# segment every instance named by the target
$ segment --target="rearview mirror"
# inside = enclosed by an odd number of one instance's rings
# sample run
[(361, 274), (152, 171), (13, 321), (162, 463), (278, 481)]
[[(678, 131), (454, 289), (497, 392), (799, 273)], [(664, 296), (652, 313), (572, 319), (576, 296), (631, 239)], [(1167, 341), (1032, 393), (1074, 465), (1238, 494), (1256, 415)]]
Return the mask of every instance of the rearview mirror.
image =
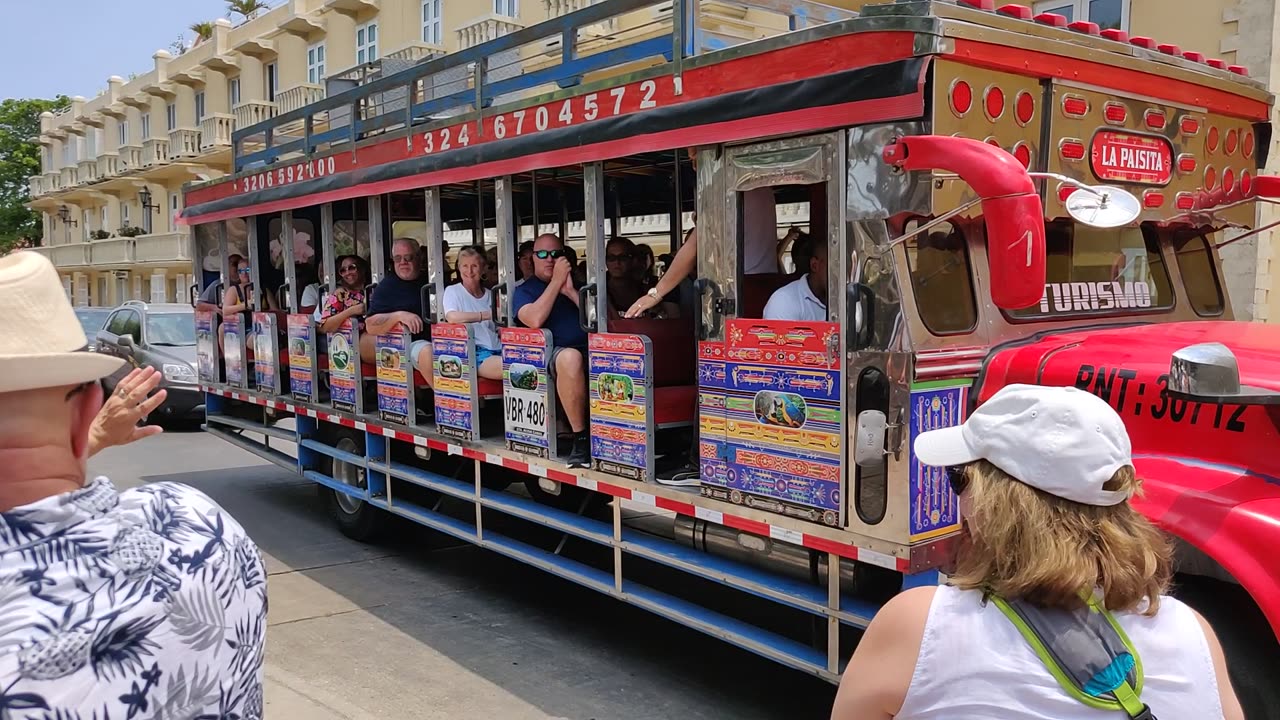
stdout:
[(132, 349), (134, 345), (132, 337), (128, 335), (122, 335), (117, 337), (116, 343), (119, 348), (126, 349)]
[(884, 412), (877, 410), (867, 410), (858, 414), (856, 428), (855, 463), (861, 467), (875, 466), (882, 463), (886, 454), (885, 447), (885, 441), (887, 425), (887, 418)]
[(1237, 359), (1226, 345), (1214, 342), (1187, 346), (1175, 352), (1171, 358), (1168, 388), (1170, 394), (1197, 401), (1219, 404), (1258, 405), (1280, 405), (1280, 393), (1264, 388), (1252, 387), (1241, 384)]

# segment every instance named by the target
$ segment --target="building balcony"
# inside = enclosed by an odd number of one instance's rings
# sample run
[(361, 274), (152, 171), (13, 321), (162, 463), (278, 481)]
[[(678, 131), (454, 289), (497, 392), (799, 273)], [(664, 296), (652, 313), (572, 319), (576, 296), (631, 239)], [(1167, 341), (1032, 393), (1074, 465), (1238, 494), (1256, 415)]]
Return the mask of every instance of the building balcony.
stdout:
[(234, 115), (222, 113), (213, 113), (201, 120), (199, 133), (200, 139), (200, 148), (202, 152), (208, 152), (220, 148), (230, 147), (236, 120)]
[(29, 197), (33, 199), (40, 197), (44, 194), (44, 180), (43, 176), (38, 175), (28, 177), (29, 189)]
[(98, 179), (97, 168), (97, 164), (96, 160), (82, 160), (78, 165), (78, 176), (81, 183), (89, 183), (94, 182)]
[(67, 189), (75, 186), (79, 184), (78, 167), (70, 166), (72, 167), (65, 167), (60, 170), (61, 180), (61, 187)]
[(127, 145), (119, 148), (118, 170), (121, 174), (134, 171), (142, 167), (142, 147), (137, 145)]
[(169, 132), (169, 159), (174, 160), (190, 159), (195, 158), (202, 154), (200, 130), (191, 128), (179, 128)]
[(322, 86), (308, 83), (304, 83), (281, 92), (277, 95), (276, 104), (280, 115), (296, 110), (323, 99), (326, 93)]
[(414, 42), (385, 54), (383, 59), (403, 62), (412, 64), (424, 59), (442, 55), (447, 52), (443, 45)]
[(85, 267), (90, 266), (90, 243), (74, 242), (68, 244), (56, 245), (51, 248), (52, 252), (51, 258), (55, 266), (62, 268)]
[(190, 263), (188, 248), (188, 234), (184, 232), (171, 232), (138, 236), (132, 239), (134, 243), (134, 260), (138, 263), (155, 263), (159, 264), (176, 263)]
[(458, 29), (457, 33), (460, 49), (466, 49), (511, 33), (523, 29), (522, 25), (504, 16), (490, 14), (476, 19)]
[(97, 240), (83, 245), (89, 249), (90, 265), (96, 266), (130, 265), (134, 263), (134, 238), (111, 238), (103, 240)]
[(235, 129), (242, 129), (265, 121), (275, 116), (277, 111), (276, 103), (263, 101), (248, 101), (235, 106), (233, 110)]
[(46, 194), (58, 191), (62, 189), (61, 174), (57, 171), (50, 171), (43, 174), (43, 187)]
[(97, 164), (96, 172), (99, 179), (108, 179), (116, 176), (120, 173), (119, 164), (119, 157), (117, 153), (113, 152), (108, 152), (99, 156), (96, 162)]
[(42, 246), (40, 247), (27, 248), (31, 251), (35, 252), (44, 256), (50, 260), (50, 262), (54, 262), (53, 247)]
[(152, 138), (145, 141), (141, 149), (141, 167), (152, 167), (170, 162), (169, 156), (170, 139)]

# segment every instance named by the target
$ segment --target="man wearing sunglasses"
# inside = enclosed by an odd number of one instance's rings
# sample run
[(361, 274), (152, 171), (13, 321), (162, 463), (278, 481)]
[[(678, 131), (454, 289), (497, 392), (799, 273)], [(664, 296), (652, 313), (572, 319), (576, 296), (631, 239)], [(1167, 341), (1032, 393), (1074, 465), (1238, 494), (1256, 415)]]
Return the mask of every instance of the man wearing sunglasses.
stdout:
[[(222, 311), (219, 281), (214, 281), (202, 290), (195, 308), (197, 312), (206, 311), (211, 311), (220, 315)], [(228, 257), (228, 269), (227, 274), (228, 282), (234, 285), (239, 283), (237, 268), (242, 259), (241, 255), (233, 253)]]
[(375, 288), (369, 303), (365, 334), (360, 339), (361, 358), (366, 362), (374, 364), (376, 353), (376, 336), (386, 334), (398, 323), (411, 333), (409, 352), (424, 380), (430, 385), (433, 378), (431, 368), (433, 359), (428, 327), (421, 316), (421, 290), (429, 281), (422, 271), (419, 261), (419, 244), (411, 238), (399, 238), (392, 243), (393, 274), (384, 278)]
[(579, 324), (579, 298), (572, 281), (573, 267), (558, 236), (544, 233), (535, 239), (533, 251), (533, 274), (513, 291), (513, 311), (520, 324), (528, 328), (549, 330), (555, 347), (552, 358), (555, 370), (557, 395), (574, 435), (571, 452), (567, 461), (570, 467), (586, 467), (590, 462), (590, 442), (587, 424), (586, 334)]

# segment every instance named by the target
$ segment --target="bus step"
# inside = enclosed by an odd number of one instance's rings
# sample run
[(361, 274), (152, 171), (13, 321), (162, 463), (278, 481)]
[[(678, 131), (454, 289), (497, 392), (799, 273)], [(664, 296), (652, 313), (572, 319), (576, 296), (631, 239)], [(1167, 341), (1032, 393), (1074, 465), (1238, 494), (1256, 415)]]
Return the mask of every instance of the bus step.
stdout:
[(205, 431), (242, 449), (264, 458), (283, 468), (296, 473), (299, 469), (297, 460), (293, 457), (267, 446), (263, 443), (245, 438), (226, 430), (206, 425)]
[(264, 435), (282, 440), (297, 442), (297, 437), (294, 431), (288, 429), (265, 425), (222, 414), (208, 414), (206, 423), (214, 423)]

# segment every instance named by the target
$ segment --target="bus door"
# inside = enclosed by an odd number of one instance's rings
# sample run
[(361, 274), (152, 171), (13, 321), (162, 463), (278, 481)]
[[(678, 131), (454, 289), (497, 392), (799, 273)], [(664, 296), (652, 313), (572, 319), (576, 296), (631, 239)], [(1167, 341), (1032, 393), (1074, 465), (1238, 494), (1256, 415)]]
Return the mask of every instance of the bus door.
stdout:
[[(845, 299), (842, 278), (846, 277), (843, 206), (845, 154), (842, 132), (725, 148), (720, 158), (705, 149), (699, 157), (699, 284), (703, 294), (703, 327), (699, 366), (701, 492), (705, 496), (838, 528), (844, 524), (845, 472), (845, 392), (841, 357)], [(807, 205), (810, 257), (794, 276), (784, 275), (778, 266), (779, 208), (799, 209)], [(776, 319), (763, 319), (768, 306)]]

